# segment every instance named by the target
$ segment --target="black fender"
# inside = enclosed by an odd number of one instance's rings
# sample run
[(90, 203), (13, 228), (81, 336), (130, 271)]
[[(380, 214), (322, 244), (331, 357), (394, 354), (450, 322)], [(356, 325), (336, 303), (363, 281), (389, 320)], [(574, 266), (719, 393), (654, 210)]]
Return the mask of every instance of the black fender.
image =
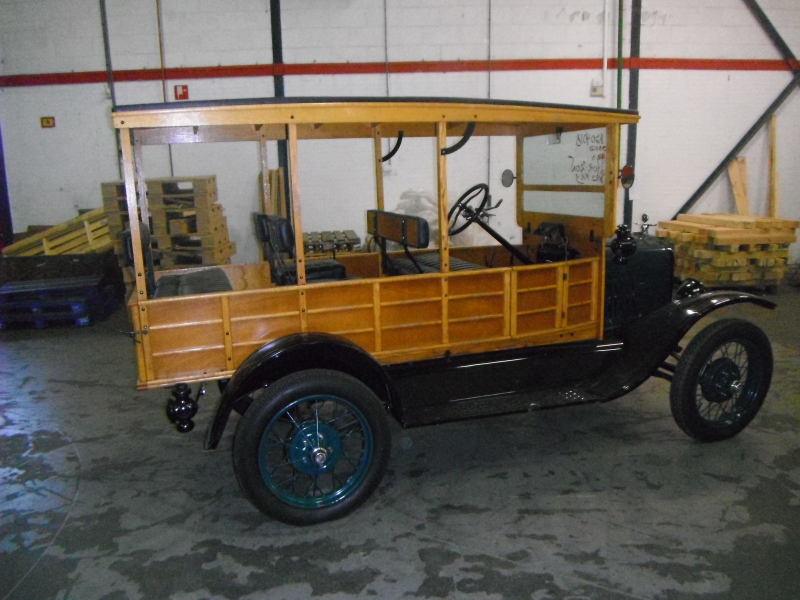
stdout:
[(659, 309), (622, 327), (620, 334), (623, 342), (623, 352), (618, 354), (602, 375), (588, 385), (584, 392), (587, 396), (599, 401), (610, 401), (633, 390), (653, 375), (676, 348), (683, 337), (700, 319), (718, 309), (740, 303), (752, 303), (767, 309), (774, 309), (776, 305), (768, 300), (742, 291), (716, 291), (701, 293), (675, 300)]
[(335, 370), (351, 375), (370, 387), (389, 409), (393, 406), (393, 395), (390, 379), (383, 367), (370, 354), (354, 343), (339, 336), (323, 333), (302, 333), (287, 336), (273, 340), (252, 353), (238, 368), (220, 396), (213, 419), (208, 428), (205, 441), (205, 450), (215, 449), (219, 443), (232, 410), (243, 413), (249, 405), (249, 395), (260, 388), (270, 384), (285, 376), (305, 369), (320, 368)]

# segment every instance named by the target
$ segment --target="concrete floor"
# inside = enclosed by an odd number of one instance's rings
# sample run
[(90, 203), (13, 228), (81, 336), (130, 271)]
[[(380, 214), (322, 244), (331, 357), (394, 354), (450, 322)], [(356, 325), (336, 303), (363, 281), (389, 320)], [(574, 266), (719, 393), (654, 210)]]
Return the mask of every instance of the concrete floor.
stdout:
[(0, 598), (133, 598), (173, 599), (410, 597), (415, 598), (649, 599), (710, 598), (796, 600), (800, 595), (800, 291), (785, 287), (776, 298), (781, 307), (773, 313), (754, 307), (734, 307), (720, 312), (753, 319), (771, 335), (776, 362), (773, 386), (764, 408), (751, 426), (733, 440), (704, 446), (682, 435), (670, 416), (667, 381), (652, 380), (617, 402), (403, 431), (395, 425), (390, 469), (377, 493), (359, 510), (344, 520), (309, 528), (295, 528), (267, 520), (246, 501), (236, 484), (229, 453), (235, 422), (229, 426), (219, 451), (203, 452), (202, 440), (217, 388), (211, 388), (193, 432), (180, 436), (163, 418), (164, 391), (135, 392), (132, 342), (117, 332), (128, 327), (123, 312), (91, 328), (6, 332), (0, 334), (0, 469)]

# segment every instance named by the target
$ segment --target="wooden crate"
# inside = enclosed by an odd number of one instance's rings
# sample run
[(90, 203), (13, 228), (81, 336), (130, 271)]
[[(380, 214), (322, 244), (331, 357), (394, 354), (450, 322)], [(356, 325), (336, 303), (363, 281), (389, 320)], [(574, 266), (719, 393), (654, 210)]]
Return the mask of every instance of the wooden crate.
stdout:
[(158, 236), (155, 238), (159, 248), (176, 250), (183, 249), (217, 248), (228, 245), (230, 242), (226, 231), (217, 235), (213, 234), (201, 235), (192, 233), (176, 235)]
[(212, 175), (210, 176), (194, 177), (178, 177), (146, 179), (147, 185), (148, 195), (157, 195), (181, 197), (212, 195), (217, 195), (217, 190), (216, 177)]
[[(192, 178), (163, 178), (146, 180), (148, 204), (150, 212), (160, 214), (196, 210), (207, 214), (218, 199), (216, 180), (215, 176)], [(127, 204), (124, 183), (119, 181), (101, 183), (101, 192), (106, 210), (118, 214), (127, 213)], [(165, 221), (164, 226), (165, 233), (168, 226)]]
[[(146, 179), (150, 230), (156, 268), (165, 268), (199, 265), (228, 264), (235, 251), (235, 244), (230, 242), (227, 221), (221, 205), (217, 203), (218, 196), (215, 176), (188, 178)], [(121, 256), (119, 237), (122, 232), (130, 227), (123, 181), (101, 183), (101, 190), (107, 214), (110, 234), (115, 241), (114, 250)]]
[(26, 238), (3, 249), (3, 256), (25, 256), (71, 254), (82, 254), (90, 252), (99, 252), (112, 246), (105, 210), (101, 207), (85, 213), (73, 219)]
[(209, 234), (227, 234), (228, 230), (223, 208), (220, 204), (213, 204), (207, 207), (198, 207), (187, 209), (168, 207), (151, 207), (150, 213), (154, 223), (154, 234), (161, 235), (186, 234), (204, 235)]
[(774, 286), (779, 284), (785, 276), (789, 245), (797, 240), (795, 231), (800, 222), (791, 220), (745, 215), (719, 214), (681, 214), (676, 221), (660, 222), (657, 236), (672, 240), (675, 244), (676, 266), (676, 276), (683, 278), (693, 277), (709, 285), (739, 286)]
[(172, 268), (184, 266), (214, 265), (229, 264), (231, 258), (236, 252), (236, 246), (234, 242), (229, 243), (211, 248), (184, 248), (168, 250), (162, 252), (161, 264), (163, 268)]
[(206, 208), (218, 201), (216, 180), (215, 176), (196, 178), (181, 178), (151, 179), (146, 181), (147, 189), (148, 205), (152, 207), (177, 208)]
[[(227, 221), (221, 205), (215, 204), (208, 207), (185, 209), (178, 207), (171, 207), (151, 206), (149, 211), (150, 215), (150, 228), (153, 235), (162, 236), (171, 235), (171, 231), (177, 234), (217, 234), (223, 232), (227, 235)], [(116, 238), (123, 231), (129, 228), (129, 217), (127, 211), (118, 211), (111, 209), (106, 212), (107, 221), (111, 235)]]

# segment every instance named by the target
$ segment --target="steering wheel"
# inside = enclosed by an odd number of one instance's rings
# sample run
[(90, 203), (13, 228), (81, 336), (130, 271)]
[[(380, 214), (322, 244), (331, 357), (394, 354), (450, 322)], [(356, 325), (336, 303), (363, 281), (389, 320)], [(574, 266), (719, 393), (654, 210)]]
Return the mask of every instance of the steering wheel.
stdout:
[[(455, 235), (463, 231), (478, 219), (488, 203), (490, 199), (488, 184), (480, 183), (467, 190), (452, 207), (448, 213), (449, 235)], [(475, 199), (482, 195), (479, 206), (475, 209), (468, 205)], [(466, 220), (461, 226), (456, 227), (456, 223), (460, 216)]]

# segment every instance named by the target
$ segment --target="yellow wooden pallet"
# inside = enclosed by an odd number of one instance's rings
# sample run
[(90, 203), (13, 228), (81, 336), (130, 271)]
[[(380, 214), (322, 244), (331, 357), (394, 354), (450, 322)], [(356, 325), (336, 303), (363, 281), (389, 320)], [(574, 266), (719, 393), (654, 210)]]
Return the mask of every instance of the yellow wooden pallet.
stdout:
[(25, 256), (71, 254), (81, 254), (102, 251), (112, 246), (106, 215), (103, 206), (78, 216), (71, 220), (19, 241), (3, 249), (3, 256)]
[(797, 240), (795, 229), (800, 226), (800, 222), (784, 219), (746, 215), (722, 214), (706, 214), (696, 215), (679, 215), (677, 220), (660, 223), (657, 235), (674, 241), (676, 261), (676, 275), (682, 278), (693, 277), (712, 285), (777, 285), (785, 276), (789, 245)]

